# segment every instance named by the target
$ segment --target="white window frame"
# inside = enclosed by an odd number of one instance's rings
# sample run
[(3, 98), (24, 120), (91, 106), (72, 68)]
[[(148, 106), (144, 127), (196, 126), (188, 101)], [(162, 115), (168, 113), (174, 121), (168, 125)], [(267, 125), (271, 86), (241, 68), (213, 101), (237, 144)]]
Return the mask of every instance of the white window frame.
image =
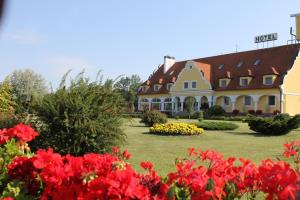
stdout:
[(174, 85), (171, 83), (167, 83), (167, 90), (170, 91), (172, 86)]
[[(264, 76), (264, 81), (263, 79), (264, 85), (272, 85), (273, 85), (274, 81), (274, 77), (272, 76)], [(269, 77), (271, 79), (271, 83), (269, 84), (267, 84), (267, 81), (266, 81)]]
[[(274, 95), (269, 95), (267, 99), (267, 105), (270, 107), (275, 107), (276, 105), (276, 96)], [(270, 105), (270, 97), (274, 97), (274, 105)]]
[[(190, 83), (187, 81), (186, 80), (183, 84), (183, 88), (184, 90), (188, 90), (190, 86)], [(185, 84), (187, 83), (187, 88), (185, 88)]]
[[(245, 87), (249, 86), (249, 82), (250, 82), (248, 78), (240, 78), (240, 86)], [(247, 85), (243, 85), (243, 80), (246, 80), (247, 81)]]
[[(248, 107), (252, 106), (252, 97), (250, 96), (244, 96), (244, 106)], [(250, 99), (250, 104), (248, 106), (246, 103), (246, 97), (249, 97)]]
[(155, 92), (159, 91), (160, 87), (160, 85), (156, 84), (154, 86), (154, 90)]
[[(228, 80), (224, 79), (220, 79), (219, 82), (219, 87), (220, 87), (224, 88), (227, 87), (228, 83)], [(225, 83), (225, 85), (221, 84), (224, 83)]]

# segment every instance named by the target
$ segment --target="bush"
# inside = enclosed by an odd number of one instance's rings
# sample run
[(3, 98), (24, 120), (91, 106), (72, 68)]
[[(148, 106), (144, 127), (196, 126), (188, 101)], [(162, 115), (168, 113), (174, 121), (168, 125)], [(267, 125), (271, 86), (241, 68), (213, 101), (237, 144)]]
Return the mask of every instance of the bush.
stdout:
[(246, 121), (247, 121), (250, 128), (252, 130), (259, 133), (269, 135), (281, 135), (289, 133), (291, 130), (299, 128), (300, 124), (300, 115), (295, 115), (297, 116), (291, 117), (286, 114), (280, 114), (273, 118), (266, 118), (251, 116), (248, 117)]
[(207, 116), (224, 116), (226, 113), (224, 109), (220, 106), (219, 105), (215, 105), (211, 107), (205, 111)]
[(248, 110), (248, 114), (253, 115), (255, 114), (255, 111), (253, 110)]
[(63, 78), (60, 88), (56, 92), (45, 95), (41, 103), (36, 108), (38, 115), (49, 127), (49, 132), (40, 135), (32, 146), (35, 149), (52, 147), (56, 151), (62, 154), (82, 155), (89, 152), (101, 153), (108, 152), (115, 146), (122, 145), (125, 141), (125, 135), (121, 129), (123, 109), (123, 101), (120, 95), (112, 90), (111, 84), (101, 82), (101, 80), (92, 82), (88, 79), (84, 77), (82, 72), (73, 80), (71, 80), (70, 86), (67, 87)]
[(200, 114), (197, 115), (197, 119), (200, 121), (202, 121), (204, 119), (204, 115), (203, 111), (197, 112)]
[(196, 125), (200, 128), (203, 128), (205, 130), (234, 130), (238, 128), (238, 125), (234, 124), (235, 123), (216, 121), (201, 121)]
[(256, 110), (255, 113), (257, 115), (262, 115), (263, 114), (262, 110)]
[(274, 110), (273, 113), (273, 115), (277, 115), (281, 113), (280, 112), (279, 110)]
[(205, 131), (201, 128), (197, 128), (197, 126), (193, 124), (181, 123), (170, 123), (168, 124), (154, 124), (154, 126), (149, 129), (149, 132), (154, 134), (165, 135), (198, 135), (203, 133)]
[(166, 123), (167, 121), (167, 116), (163, 113), (160, 112), (156, 110), (152, 110), (150, 111), (146, 111), (142, 117), (141, 123), (143, 123), (148, 126), (152, 126), (156, 123)]
[(232, 112), (233, 115), (238, 115), (239, 114), (239, 110), (238, 109), (234, 109)]

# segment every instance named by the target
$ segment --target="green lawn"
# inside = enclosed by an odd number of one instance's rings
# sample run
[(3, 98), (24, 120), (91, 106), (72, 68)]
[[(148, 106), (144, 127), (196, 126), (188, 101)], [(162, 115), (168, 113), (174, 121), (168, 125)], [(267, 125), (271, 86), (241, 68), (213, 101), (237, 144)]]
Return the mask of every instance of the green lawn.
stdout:
[[(191, 147), (204, 149), (212, 149), (220, 152), (227, 157), (230, 156), (249, 158), (257, 163), (261, 160), (267, 158), (272, 158), (281, 157), (283, 150), (283, 144), (290, 141), (300, 139), (300, 130), (296, 130), (284, 136), (259, 136), (249, 129), (246, 123), (234, 122), (238, 124), (239, 128), (233, 131), (205, 131), (203, 135), (197, 136), (160, 136), (147, 134), (149, 128), (140, 123), (139, 124), (139, 119), (134, 119), (130, 122), (126, 122), (123, 128), (127, 136), (127, 144), (125, 147), (132, 155), (131, 163), (138, 170), (140, 161), (151, 161), (160, 175), (166, 175), (170, 170), (175, 170), (174, 161), (176, 157), (185, 157), (187, 148)], [(196, 122), (196, 120), (179, 120), (181, 121)]]

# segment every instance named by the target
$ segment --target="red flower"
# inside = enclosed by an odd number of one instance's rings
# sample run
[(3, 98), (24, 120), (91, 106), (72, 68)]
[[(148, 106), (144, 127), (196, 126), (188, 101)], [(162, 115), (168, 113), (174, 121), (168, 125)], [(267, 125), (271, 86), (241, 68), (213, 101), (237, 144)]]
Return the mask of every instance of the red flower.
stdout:
[(28, 142), (32, 140), (37, 136), (38, 136), (38, 133), (33, 130), (30, 126), (20, 123), (12, 128), (8, 129), (7, 131), (7, 135), (11, 137), (16, 137), (23, 141)]

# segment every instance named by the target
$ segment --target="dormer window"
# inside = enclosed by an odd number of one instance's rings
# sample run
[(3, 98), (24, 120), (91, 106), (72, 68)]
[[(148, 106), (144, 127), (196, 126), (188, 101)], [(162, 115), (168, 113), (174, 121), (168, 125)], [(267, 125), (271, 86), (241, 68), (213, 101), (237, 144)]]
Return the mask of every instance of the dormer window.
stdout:
[(261, 60), (259, 59), (258, 59), (254, 62), (254, 66), (256, 66), (260, 64)]
[(158, 91), (159, 90), (161, 86), (157, 84), (155, 85), (154, 86), (154, 91)]
[(141, 86), (139, 89), (140, 92), (145, 92), (147, 88), (146, 86)]
[(244, 62), (242, 61), (240, 61), (237, 65), (238, 68), (242, 66)]
[(224, 87), (222, 88), (227, 87), (228, 83), (229, 83), (229, 79), (219, 79), (219, 87)]
[(218, 67), (219, 70), (223, 68), (224, 66), (224, 64), (220, 64)]
[(169, 92), (173, 84), (172, 83), (168, 83), (167, 85), (167, 89)]
[(244, 87), (248, 86), (250, 82), (252, 79), (251, 77), (240, 77), (240, 86)]
[(263, 84), (266, 85), (272, 85), (274, 82), (275, 77), (276, 79), (275, 75), (264, 75), (263, 78)]

